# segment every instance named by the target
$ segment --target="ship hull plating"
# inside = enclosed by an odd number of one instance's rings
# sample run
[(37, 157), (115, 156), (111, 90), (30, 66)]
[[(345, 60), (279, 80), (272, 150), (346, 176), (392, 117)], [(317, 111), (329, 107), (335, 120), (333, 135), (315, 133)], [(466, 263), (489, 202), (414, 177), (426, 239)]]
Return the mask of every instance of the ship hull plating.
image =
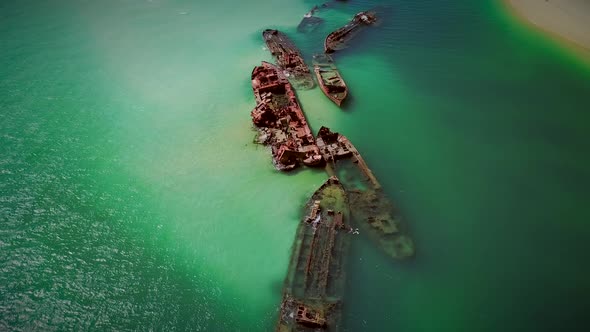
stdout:
[(321, 127), (316, 140), (326, 162), (328, 174), (339, 176), (348, 194), (353, 221), (389, 256), (396, 259), (403, 259), (413, 256), (415, 251), (413, 242), (409, 236), (401, 229), (399, 219), (395, 215), (394, 207), (390, 200), (385, 194), (380, 184), (358, 151), (346, 137), (338, 133), (334, 133), (325, 127)]
[(316, 54), (313, 59), (314, 69), (319, 86), (325, 95), (337, 105), (340, 106), (348, 95), (348, 87), (334, 63), (332, 58), (327, 54)]
[(345, 262), (351, 234), (347, 225), (349, 218), (348, 199), (344, 189), (336, 177), (331, 177), (315, 192), (306, 205), (304, 215), (298, 227), (288, 272), (285, 282), (284, 292), (276, 330), (281, 332), (292, 331), (338, 331), (341, 327), (341, 315), (345, 276)]
[(268, 48), (275, 59), (279, 67), (284, 71), (285, 75), (292, 83), (296, 89), (302, 89), (304, 90), (313, 88), (315, 86), (311, 73), (300, 52), (293, 42), (283, 33), (277, 30), (272, 29), (263, 30), (263, 38)]
[(291, 84), (277, 67), (267, 62), (262, 62), (262, 65), (254, 68), (252, 74), (252, 86), (257, 105), (251, 113), (252, 120), (259, 132), (258, 141), (263, 144), (270, 145), (274, 164), (277, 169), (283, 171), (291, 170), (302, 164), (308, 166), (323, 166), (323, 160), (316, 144), (315, 139), (308, 125)]
[(374, 12), (370, 11), (364, 11), (356, 14), (350, 22), (341, 28), (329, 34), (324, 41), (324, 53), (332, 53), (347, 47), (346, 43), (352, 39), (361, 29), (376, 22), (376, 17)]

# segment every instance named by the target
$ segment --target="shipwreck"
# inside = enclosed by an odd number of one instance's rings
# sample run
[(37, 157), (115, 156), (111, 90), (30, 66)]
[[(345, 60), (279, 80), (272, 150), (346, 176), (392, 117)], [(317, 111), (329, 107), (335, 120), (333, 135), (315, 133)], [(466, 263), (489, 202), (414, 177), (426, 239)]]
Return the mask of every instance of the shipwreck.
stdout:
[(255, 67), (252, 72), (252, 86), (257, 105), (251, 113), (252, 121), (259, 131), (258, 142), (262, 144), (270, 145), (274, 164), (277, 169), (284, 171), (293, 169), (301, 164), (308, 166), (323, 166), (323, 159), (321, 154), (291, 85), (282, 72), (274, 65), (263, 61), (261, 66)]
[(348, 95), (348, 88), (340, 73), (335, 65), (331, 56), (327, 54), (315, 54), (313, 57), (314, 72), (318, 81), (319, 86), (325, 95), (337, 105), (340, 106)]
[(339, 180), (335, 177), (330, 177), (312, 196), (306, 205), (304, 215), (298, 227), (285, 283), (276, 331), (280, 332), (295, 331), (337, 331), (341, 328), (342, 306), (345, 278), (345, 269), (344, 265), (351, 234), (348, 227), (349, 213), (347, 195)]
[(380, 184), (354, 145), (344, 136), (338, 133), (332, 132), (326, 127), (321, 127), (316, 140), (319, 148), (326, 162), (326, 168), (329, 174), (340, 178), (347, 192), (353, 221), (371, 237), (387, 255), (397, 259), (401, 259), (413, 256), (415, 251), (413, 242), (409, 236), (401, 229), (399, 220), (395, 216), (394, 206), (384, 193)]
[(310, 89), (314, 87), (313, 77), (300, 52), (293, 42), (283, 33), (277, 30), (271, 29), (267, 29), (263, 31), (263, 38), (268, 48), (275, 59), (279, 67), (283, 70), (285, 75), (293, 84), (298, 89)]
[(346, 47), (348, 42), (363, 28), (376, 22), (377, 19), (374, 11), (364, 11), (356, 14), (350, 22), (341, 28), (329, 34), (326, 38), (324, 44), (324, 53), (332, 53), (335, 51), (340, 50)]

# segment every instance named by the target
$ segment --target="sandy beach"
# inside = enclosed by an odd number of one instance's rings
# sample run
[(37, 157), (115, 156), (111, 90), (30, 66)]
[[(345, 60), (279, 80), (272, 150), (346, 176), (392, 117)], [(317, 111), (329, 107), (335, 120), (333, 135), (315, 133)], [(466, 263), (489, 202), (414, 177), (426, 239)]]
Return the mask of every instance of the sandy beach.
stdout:
[(590, 51), (590, 0), (505, 0), (518, 14), (543, 30), (547, 31), (570, 41)]
[(517, 14), (526, 19), (539, 28), (572, 42), (590, 52), (590, 1), (586, 0), (505, 0), (506, 3), (515, 10)]

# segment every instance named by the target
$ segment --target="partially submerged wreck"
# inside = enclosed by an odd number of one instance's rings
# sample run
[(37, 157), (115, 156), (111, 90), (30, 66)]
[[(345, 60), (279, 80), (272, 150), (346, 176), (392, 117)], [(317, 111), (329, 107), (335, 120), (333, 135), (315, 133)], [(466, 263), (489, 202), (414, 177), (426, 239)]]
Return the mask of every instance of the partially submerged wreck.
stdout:
[(348, 88), (329, 54), (315, 54), (313, 58), (314, 71), (321, 89), (326, 96), (340, 107), (344, 100), (348, 95)]
[(364, 11), (356, 14), (350, 22), (341, 28), (329, 34), (326, 38), (324, 44), (324, 53), (331, 53), (337, 50), (340, 50), (346, 47), (346, 43), (350, 40), (365, 26), (375, 23), (377, 19), (375, 13), (371, 11)]
[(321, 8), (325, 8), (329, 6), (326, 2), (320, 6), (316, 5), (308, 12), (304, 16), (302, 20), (299, 24), (297, 28), (298, 32), (306, 33), (311, 32), (318, 28), (318, 26), (325, 21), (321, 18), (314, 16), (316, 12)]
[(267, 29), (263, 31), (263, 37), (268, 48), (273, 56), (276, 60), (279, 67), (285, 72), (285, 76), (290, 80), (297, 89), (310, 89), (314, 87), (314, 82), (310, 71), (308, 67), (305, 63), (298, 49), (292, 41), (283, 33), (277, 30), (271, 29)]
[(281, 71), (274, 65), (263, 61), (261, 66), (255, 67), (252, 72), (252, 86), (257, 105), (251, 113), (252, 121), (259, 131), (259, 143), (271, 145), (274, 166), (278, 169), (284, 171), (293, 169), (301, 163), (308, 166), (319, 166), (323, 164), (323, 160), (303, 113), (299, 105), (293, 88)]
[(345, 275), (343, 266), (346, 258), (346, 253), (351, 234), (347, 225), (349, 218), (349, 212), (346, 192), (336, 177), (330, 177), (312, 196), (306, 205), (305, 213), (298, 227), (285, 284), (276, 332), (297, 331), (338, 331), (340, 327), (341, 313), (341, 304), (344, 288)]
[(297, 27), (297, 31), (301, 33), (309, 33), (315, 31), (324, 21), (322, 18), (314, 16), (307, 16), (306, 14)]
[(358, 151), (346, 137), (338, 133), (331, 132), (329, 128), (323, 127), (319, 130), (316, 142), (327, 164), (326, 168), (329, 174), (338, 176), (347, 192), (353, 219), (363, 229), (378, 243), (380, 248), (388, 255), (397, 259), (413, 256), (414, 252), (413, 242), (400, 228), (399, 222), (394, 216), (394, 209), (393, 205), (383, 192), (382, 188)]

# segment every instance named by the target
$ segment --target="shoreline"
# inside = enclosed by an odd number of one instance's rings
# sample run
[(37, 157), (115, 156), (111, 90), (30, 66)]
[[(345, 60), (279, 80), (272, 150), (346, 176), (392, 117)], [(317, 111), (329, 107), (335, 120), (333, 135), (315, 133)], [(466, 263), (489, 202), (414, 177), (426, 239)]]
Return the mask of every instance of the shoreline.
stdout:
[(590, 1), (580, 0), (502, 0), (506, 8), (519, 20), (529, 25), (555, 40), (559, 43), (574, 51), (586, 61), (590, 61), (590, 17)]

